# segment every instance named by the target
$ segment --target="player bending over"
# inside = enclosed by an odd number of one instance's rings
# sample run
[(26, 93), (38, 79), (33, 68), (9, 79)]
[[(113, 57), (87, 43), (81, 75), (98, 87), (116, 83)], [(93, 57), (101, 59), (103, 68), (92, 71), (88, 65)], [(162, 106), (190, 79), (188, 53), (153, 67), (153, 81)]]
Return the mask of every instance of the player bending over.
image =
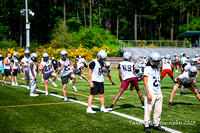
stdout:
[(119, 77), (121, 82), (121, 86), (117, 95), (114, 99), (109, 109), (107, 110), (112, 111), (112, 109), (115, 104), (123, 92), (128, 89), (129, 84), (131, 84), (130, 89), (132, 92), (134, 86), (138, 94), (142, 104), (142, 106), (144, 106), (143, 97), (141, 92), (139, 88), (138, 82), (134, 74), (135, 74), (134, 65), (134, 64), (135, 63), (131, 62), (132, 56), (130, 52), (125, 52), (123, 55), (124, 61), (119, 63), (118, 67), (119, 71)]
[(185, 72), (184, 72), (176, 78), (176, 83), (175, 81), (174, 87), (172, 91), (168, 107), (171, 107), (172, 106), (172, 102), (176, 92), (181, 86), (182, 84), (185, 88), (189, 88), (196, 96), (199, 101), (200, 99), (200, 93), (199, 95), (198, 90), (192, 85), (196, 82), (193, 81), (196, 79), (198, 70), (197, 69), (195, 66), (191, 66), (189, 69), (189, 71)]
[(111, 69), (110, 64), (110, 62), (106, 62), (105, 65), (106, 69), (107, 70), (103, 71), (103, 75), (106, 77), (108, 77), (110, 81), (112, 84), (112, 85), (116, 85), (113, 81), (111, 76), (110, 73)]

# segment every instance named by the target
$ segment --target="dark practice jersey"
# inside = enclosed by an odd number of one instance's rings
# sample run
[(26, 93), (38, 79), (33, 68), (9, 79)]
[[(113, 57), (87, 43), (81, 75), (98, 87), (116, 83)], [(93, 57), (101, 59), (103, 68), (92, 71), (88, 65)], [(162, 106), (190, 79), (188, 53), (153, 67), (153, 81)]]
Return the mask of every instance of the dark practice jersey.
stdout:
[(54, 68), (57, 68), (57, 60), (52, 60), (52, 65), (53, 63)]

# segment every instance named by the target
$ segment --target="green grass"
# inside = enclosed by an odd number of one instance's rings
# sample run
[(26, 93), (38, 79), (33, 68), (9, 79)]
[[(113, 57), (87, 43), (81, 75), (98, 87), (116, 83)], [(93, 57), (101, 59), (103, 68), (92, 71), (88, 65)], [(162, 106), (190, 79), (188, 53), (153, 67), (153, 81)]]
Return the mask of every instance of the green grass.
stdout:
[[(97, 114), (87, 114), (86, 111), (87, 106), (72, 102), (65, 102), (61, 99), (50, 95), (48, 96), (41, 93), (38, 97), (33, 98), (29, 96), (30, 91), (23, 87), (7, 85), (3, 86), (0, 83), (0, 132), (144, 132), (141, 124), (129, 119), (109, 113), (104, 113), (97, 110)], [(194, 96), (190, 90), (185, 89), (184, 93), (186, 93), (184, 96), (176, 95), (174, 99), (172, 108), (168, 108), (168, 104), (171, 92), (173, 87), (173, 83), (167, 75), (161, 83), (164, 97), (162, 115), (161, 120), (164, 126), (183, 132), (199, 132), (200, 116), (200, 103)], [(144, 112), (142, 108), (141, 103), (135, 90), (131, 91), (127, 89), (122, 95), (114, 107), (114, 111), (122, 113), (142, 119), (144, 118)], [(72, 89), (72, 84), (67, 84), (67, 97), (88, 103), (87, 102), (90, 91), (89, 83), (82, 79), (81, 81), (77, 75), (77, 81), (76, 86), (78, 90), (78, 93), (74, 93)], [(112, 69), (111, 74), (113, 81), (118, 85), (112, 86), (110, 82), (105, 77), (105, 106), (109, 107), (117, 93), (121, 84), (118, 77), (118, 73), (117, 69)], [(61, 81), (56, 81), (58, 86), (56, 89), (50, 82), (49, 87), (49, 91), (63, 96)], [(44, 83), (40, 83), (40, 77), (38, 77), (38, 89), (44, 90)], [(18, 75), (19, 84), (26, 85), (25, 80), (21, 80), (22, 75)], [(99, 100), (94, 99), (93, 105), (101, 106)], [(144, 97), (143, 82), (139, 82), (140, 88)], [(197, 77), (197, 85), (200, 89), (200, 79)], [(85, 75), (88, 79), (88, 70), (84, 70)], [(179, 73), (174, 73), (175, 77), (177, 77)], [(180, 122), (173, 125), (172, 122)], [(154, 133), (158, 131), (152, 129)], [(179, 89), (176, 94), (180, 93)], [(99, 96), (95, 97), (99, 99)]]

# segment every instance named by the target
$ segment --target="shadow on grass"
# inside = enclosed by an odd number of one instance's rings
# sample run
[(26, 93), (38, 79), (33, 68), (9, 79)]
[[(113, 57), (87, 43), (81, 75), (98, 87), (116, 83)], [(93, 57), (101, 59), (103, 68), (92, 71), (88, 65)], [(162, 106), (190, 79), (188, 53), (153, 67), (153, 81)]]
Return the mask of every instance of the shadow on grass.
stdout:
[(191, 103), (176, 102), (173, 102), (172, 106), (179, 105), (179, 104), (182, 105), (195, 105)]
[[(67, 97), (67, 98), (75, 100), (77, 100), (77, 98), (71, 97)], [(62, 99), (63, 99), (63, 98), (62, 97)]]
[(113, 109), (113, 111), (119, 110), (125, 108), (135, 108), (144, 109), (141, 107), (136, 106), (129, 104), (122, 104), (124, 105), (120, 105), (119, 104), (120, 108)]

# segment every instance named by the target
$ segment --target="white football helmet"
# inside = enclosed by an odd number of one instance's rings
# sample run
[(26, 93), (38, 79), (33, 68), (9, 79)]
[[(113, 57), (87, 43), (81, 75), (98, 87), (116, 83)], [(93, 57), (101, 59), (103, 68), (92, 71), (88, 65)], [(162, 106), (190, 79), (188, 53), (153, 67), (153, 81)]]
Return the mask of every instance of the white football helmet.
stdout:
[(38, 57), (39, 56), (35, 53), (32, 53), (31, 56), (30, 56), (33, 61), (35, 61)]
[(174, 56), (175, 57), (179, 56), (175, 53)]
[(187, 59), (191, 58), (189, 57), (191, 56), (187, 56)]
[(153, 66), (158, 66), (154, 63), (161, 60), (161, 57), (159, 53), (157, 52), (151, 52), (149, 55), (148, 59), (149, 63)]
[(190, 66), (189, 71), (189, 76), (194, 77), (195, 77), (198, 71), (196, 67), (197, 66)]
[(42, 58), (43, 56), (43, 61), (47, 62), (49, 57), (48, 53), (43, 53)]
[(79, 56), (79, 59), (83, 57), (81, 56)]
[(192, 58), (191, 60), (190, 58), (190, 64), (193, 66), (197, 64), (197, 59), (196, 58)]
[(3, 58), (2, 54), (0, 54), (0, 58)]
[(55, 60), (55, 57), (52, 57), (52, 60)]
[(109, 68), (110, 66), (110, 62), (106, 62), (105, 65), (106, 68)]
[(144, 56), (144, 59), (146, 59), (146, 56)]
[(18, 57), (19, 54), (16, 52), (14, 53), (13, 54), (14, 57)]
[(170, 59), (171, 57), (168, 53), (165, 57), (165, 59)]
[(27, 48), (24, 52), (25, 54), (25, 56), (29, 57), (30, 56), (30, 52)]
[(104, 61), (107, 59), (107, 54), (104, 50), (100, 50), (97, 55), (98, 60), (101, 61), (102, 58)]
[(123, 55), (124, 60), (131, 61), (132, 57), (132, 54), (129, 52), (125, 52)]
[[(61, 56), (63, 60), (66, 60), (68, 54), (66, 50), (62, 50), (60, 53)], [(66, 55), (66, 57), (63, 56)]]

